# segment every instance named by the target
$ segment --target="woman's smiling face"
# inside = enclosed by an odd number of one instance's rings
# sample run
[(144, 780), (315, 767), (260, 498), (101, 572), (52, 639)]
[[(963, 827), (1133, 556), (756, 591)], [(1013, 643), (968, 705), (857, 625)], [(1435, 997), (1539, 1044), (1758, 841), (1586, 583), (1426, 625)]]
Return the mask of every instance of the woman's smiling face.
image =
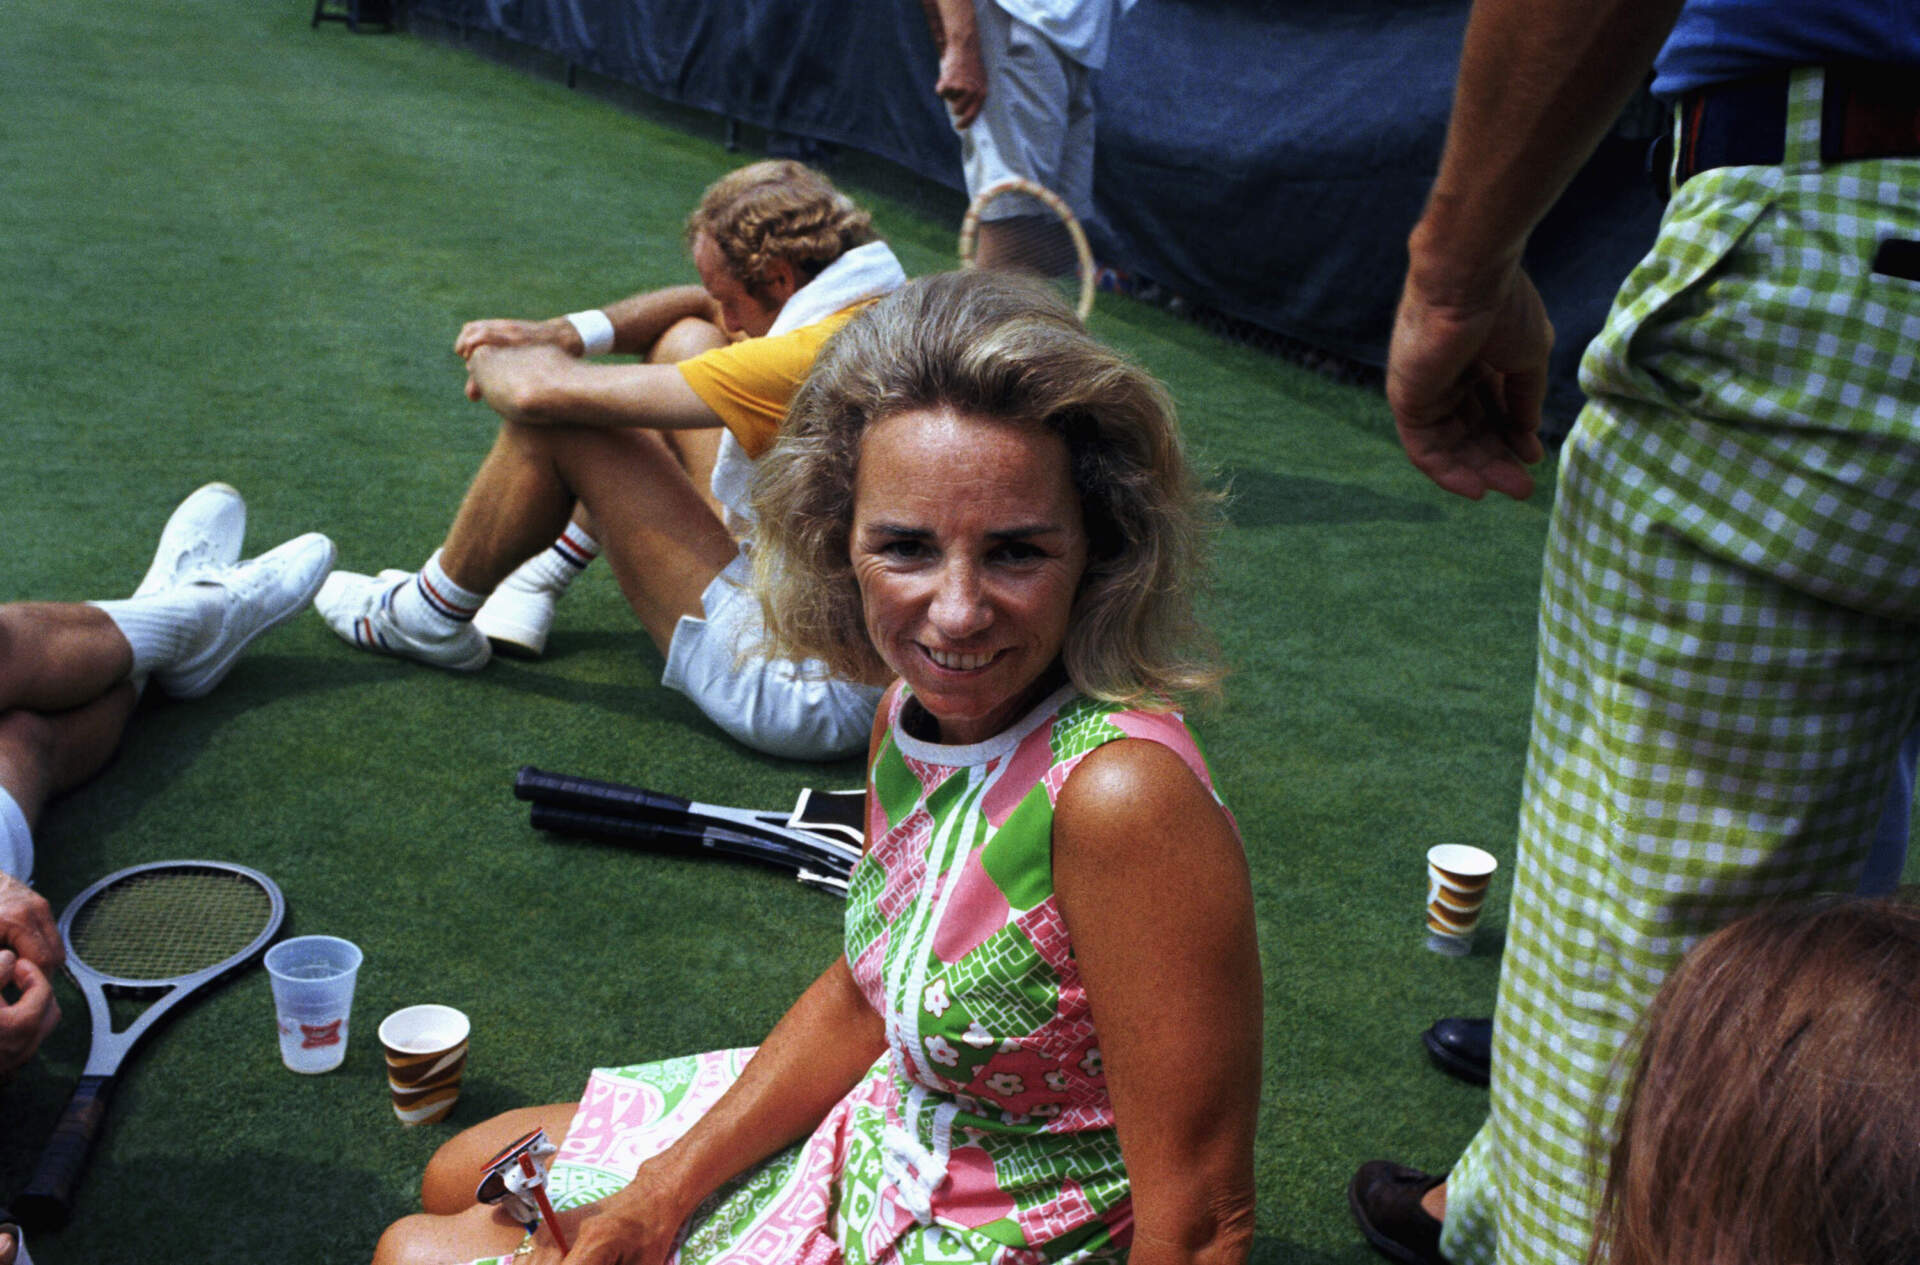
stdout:
[(862, 439), (850, 547), (869, 637), (884, 662), (909, 685), (922, 706), (938, 723), (943, 744), (975, 744), (1003, 730), (1052, 686), (1048, 673), (1060, 656), (1088, 553), (1079, 500), (1071, 484), (1066, 442), (1051, 432), (937, 408), (894, 414), (871, 424)]

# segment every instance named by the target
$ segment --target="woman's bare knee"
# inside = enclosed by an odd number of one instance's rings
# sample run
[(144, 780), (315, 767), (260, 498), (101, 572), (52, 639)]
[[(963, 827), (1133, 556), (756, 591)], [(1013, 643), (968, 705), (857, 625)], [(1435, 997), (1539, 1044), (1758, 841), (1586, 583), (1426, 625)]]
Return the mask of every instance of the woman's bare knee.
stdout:
[(421, 1202), (427, 1214), (451, 1215), (476, 1207), (474, 1195), (484, 1165), (504, 1148), (535, 1128), (544, 1128), (556, 1146), (563, 1138), (577, 1106), (570, 1103), (514, 1109), (471, 1127), (443, 1144), (431, 1158), (422, 1177)]
[(377, 1245), (372, 1265), (450, 1265), (511, 1251), (524, 1231), (490, 1209), (476, 1205), (463, 1213), (449, 1216), (417, 1214), (400, 1219), (387, 1228)]

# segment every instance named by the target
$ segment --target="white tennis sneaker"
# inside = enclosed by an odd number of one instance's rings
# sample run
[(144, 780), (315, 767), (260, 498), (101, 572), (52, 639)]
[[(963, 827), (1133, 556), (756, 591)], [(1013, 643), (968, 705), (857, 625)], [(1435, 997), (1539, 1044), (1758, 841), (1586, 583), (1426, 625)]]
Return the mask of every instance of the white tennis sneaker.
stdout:
[(223, 482), (209, 482), (186, 497), (173, 512), (162, 531), (153, 562), (134, 594), (135, 598), (183, 584), (233, 565), (241, 555), (247, 516), (244, 500), (235, 488)]
[(207, 644), (180, 662), (154, 672), (154, 678), (165, 692), (177, 698), (197, 698), (209, 692), (223, 679), (249, 644), (261, 635), (294, 617), (312, 601), (334, 564), (335, 544), (322, 533), (307, 533), (254, 558), (202, 576), (192, 582), (223, 590), (218, 624)]
[(320, 589), (314, 603), (316, 610), (339, 637), (358, 648), (408, 659), (454, 671), (474, 671), (484, 667), (492, 655), (488, 639), (472, 623), (460, 624), (453, 633), (440, 638), (403, 629), (393, 616), (392, 597), (403, 585), (414, 582), (416, 573), (390, 569), (373, 576), (348, 572), (334, 572)]
[(555, 618), (557, 603), (564, 590), (535, 575), (535, 562), (521, 564), (490, 594), (473, 618), (472, 624), (500, 652), (536, 659), (542, 654)]

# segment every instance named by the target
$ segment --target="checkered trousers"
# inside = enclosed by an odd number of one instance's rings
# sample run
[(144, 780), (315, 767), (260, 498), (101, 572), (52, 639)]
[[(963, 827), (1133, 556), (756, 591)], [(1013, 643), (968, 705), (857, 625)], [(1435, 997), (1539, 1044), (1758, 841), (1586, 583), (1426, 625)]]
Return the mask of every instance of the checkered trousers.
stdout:
[(1920, 162), (1881, 160), (1818, 168), (1818, 71), (1796, 74), (1783, 166), (1707, 171), (1677, 192), (1651, 255), (1632, 273), (1582, 368), (1589, 403), (1564, 451), (1542, 582), (1540, 650), (1513, 901), (1499, 993), (1490, 1117), (1451, 1175), (1443, 1250), (1457, 1264), (1583, 1261), (1618, 1097), (1617, 1063), (1631, 1054), (1638, 1020), (1678, 956), (1710, 931), (1784, 895), (1854, 887), (1894, 774), (1898, 747), (1920, 715), (1920, 286), (1870, 271), (1881, 238), (1920, 239)]

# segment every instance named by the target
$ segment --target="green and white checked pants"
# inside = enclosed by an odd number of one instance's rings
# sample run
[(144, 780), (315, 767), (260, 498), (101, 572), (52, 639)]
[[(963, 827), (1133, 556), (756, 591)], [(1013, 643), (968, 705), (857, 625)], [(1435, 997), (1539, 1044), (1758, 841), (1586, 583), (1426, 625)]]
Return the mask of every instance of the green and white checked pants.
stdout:
[(1920, 286), (1870, 270), (1882, 238), (1920, 239), (1920, 160), (1873, 160), (1821, 168), (1818, 141), (1820, 74), (1795, 72), (1783, 165), (1709, 170), (1677, 191), (1653, 250), (1628, 279), (1581, 370), (1589, 402), (1565, 448), (1547, 550), (1539, 621), (1540, 651), (1512, 907), (1498, 1000), (1490, 1116), (1450, 1175), (1443, 1250), (1456, 1265), (1583, 1261), (1618, 1097), (1612, 1069), (1633, 1047), (1637, 1021), (1677, 958), (1708, 932), (1783, 895), (1854, 888), (1895, 769), (1896, 751), (1920, 715)]

